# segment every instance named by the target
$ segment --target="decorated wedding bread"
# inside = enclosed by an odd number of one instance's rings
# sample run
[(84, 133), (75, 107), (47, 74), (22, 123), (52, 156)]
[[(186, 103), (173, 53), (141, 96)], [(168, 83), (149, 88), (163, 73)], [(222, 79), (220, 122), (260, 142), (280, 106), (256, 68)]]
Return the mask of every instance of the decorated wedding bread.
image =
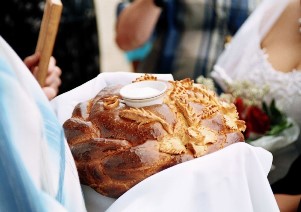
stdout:
[(216, 151), (234, 143), (245, 141), (242, 132), (246, 127), (244, 121), (240, 120), (234, 104), (223, 102), (214, 92), (199, 84), (195, 84), (189, 79), (178, 81), (163, 82), (150, 75), (144, 75), (127, 86), (109, 86), (99, 92), (93, 99), (80, 103), (75, 107), (71, 118), (66, 121), (63, 125), (69, 146), (74, 157), (82, 184), (88, 185), (103, 195), (116, 198), (144, 179), (174, 165), (197, 158)]

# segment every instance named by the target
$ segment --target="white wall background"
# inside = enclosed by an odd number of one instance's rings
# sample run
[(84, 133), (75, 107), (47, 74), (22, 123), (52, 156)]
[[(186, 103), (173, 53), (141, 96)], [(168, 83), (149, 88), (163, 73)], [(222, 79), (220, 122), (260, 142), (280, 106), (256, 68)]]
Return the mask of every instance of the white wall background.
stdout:
[(101, 52), (100, 57), (100, 66), (102, 72), (115, 72), (119, 71), (132, 72), (132, 66), (128, 62), (125, 57), (123, 51), (118, 48), (115, 41), (115, 34), (116, 14), (116, 10), (117, 4), (120, 0), (94, 0), (95, 10), (96, 11), (97, 23), (99, 39), (100, 51)]

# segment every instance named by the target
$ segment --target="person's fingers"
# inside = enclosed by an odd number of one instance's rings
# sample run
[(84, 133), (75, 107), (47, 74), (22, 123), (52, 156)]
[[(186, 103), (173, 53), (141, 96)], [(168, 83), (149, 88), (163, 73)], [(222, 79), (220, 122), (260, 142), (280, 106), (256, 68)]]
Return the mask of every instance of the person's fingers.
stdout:
[(45, 83), (46, 86), (59, 87), (61, 85), (61, 81), (60, 77), (61, 73), (62, 73), (60, 68), (56, 66), (52, 71), (47, 77)]
[(39, 70), (39, 68), (40, 67), (36, 66), (32, 68), (31, 71), (34, 76), (37, 77), (37, 74)]
[(62, 70), (57, 66), (56, 65), (55, 70), (58, 76), (61, 76), (62, 72)]
[(41, 53), (37, 52), (25, 58), (23, 62), (24, 62), (26, 66), (30, 69), (32, 69), (33, 66), (37, 66), (38, 64), (38, 62), (40, 58), (40, 54)]
[[(61, 81), (60, 76), (62, 72), (60, 68), (56, 65), (56, 61), (54, 57), (51, 57), (49, 62), (48, 71), (45, 83), (45, 87), (42, 88), (45, 94), (49, 100), (53, 99), (58, 93), (58, 89), (61, 84)], [(35, 53), (34, 55), (29, 56), (25, 58), (24, 62), (28, 68), (32, 70), (33, 75), (36, 77), (39, 70), (38, 66), (39, 58), (40, 60), (40, 55), (39, 53)]]
[(52, 87), (44, 87), (43, 90), (45, 94), (50, 101), (52, 99), (57, 95), (58, 91), (59, 90), (57, 90)]
[(61, 79), (59, 78), (53, 77), (48, 79), (47, 79), (45, 83), (47, 87), (52, 87), (56, 89), (58, 89), (58, 88), (61, 84)]
[(56, 61), (54, 57), (52, 55), (49, 61), (48, 72), (48, 73), (52, 71), (52, 68), (53, 70), (56, 66)]

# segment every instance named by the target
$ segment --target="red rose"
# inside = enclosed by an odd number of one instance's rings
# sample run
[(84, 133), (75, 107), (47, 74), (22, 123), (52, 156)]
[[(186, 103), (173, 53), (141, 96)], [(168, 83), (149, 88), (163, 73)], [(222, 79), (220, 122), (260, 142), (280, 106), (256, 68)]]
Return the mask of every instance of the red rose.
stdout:
[(239, 97), (236, 98), (234, 103), (237, 109), (237, 111), (239, 115), (239, 119), (243, 119), (242, 120), (244, 119), (243, 115), (245, 110), (245, 105), (244, 107), (243, 99)]
[(263, 134), (270, 129), (270, 120), (266, 113), (264, 113), (261, 109), (256, 106), (250, 106), (247, 110), (245, 121), (246, 121), (246, 130), (245, 135), (247, 139), (249, 135), (252, 132), (259, 134)]

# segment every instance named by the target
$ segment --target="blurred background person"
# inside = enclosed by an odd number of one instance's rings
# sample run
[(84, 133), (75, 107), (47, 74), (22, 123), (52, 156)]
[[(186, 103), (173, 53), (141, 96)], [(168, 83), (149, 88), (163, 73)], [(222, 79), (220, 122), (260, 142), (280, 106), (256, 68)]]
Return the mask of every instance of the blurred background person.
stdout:
[(259, 0), (238, 0), (234, 1), (200, 0), (193, 1), (179, 0), (134, 0), (136, 1), (123, 0), (119, 6), (122, 10), (119, 15), (116, 30), (116, 41), (119, 47), (125, 51), (130, 51), (140, 47), (153, 38), (152, 47), (149, 54), (141, 61), (137, 68), (137, 72), (158, 73), (172, 73), (175, 79), (179, 80), (188, 77), (196, 79), (199, 75), (208, 76), (211, 71), (216, 60), (224, 48), (226, 39), (232, 36), (261, 1)]
[[(59, 67), (63, 70), (61, 77), (62, 83), (58, 93), (62, 93), (78, 86), (98, 75), (100, 71), (99, 64), (99, 53), (97, 29), (93, 0), (62, 0), (63, 10), (53, 53)], [(15, 0), (5, 1), (1, 4), (0, 11), (1, 15), (0, 24), (0, 34), (12, 47), (22, 59), (35, 52), (37, 42), (45, 4), (45, 0), (29, 0), (27, 1)]]

